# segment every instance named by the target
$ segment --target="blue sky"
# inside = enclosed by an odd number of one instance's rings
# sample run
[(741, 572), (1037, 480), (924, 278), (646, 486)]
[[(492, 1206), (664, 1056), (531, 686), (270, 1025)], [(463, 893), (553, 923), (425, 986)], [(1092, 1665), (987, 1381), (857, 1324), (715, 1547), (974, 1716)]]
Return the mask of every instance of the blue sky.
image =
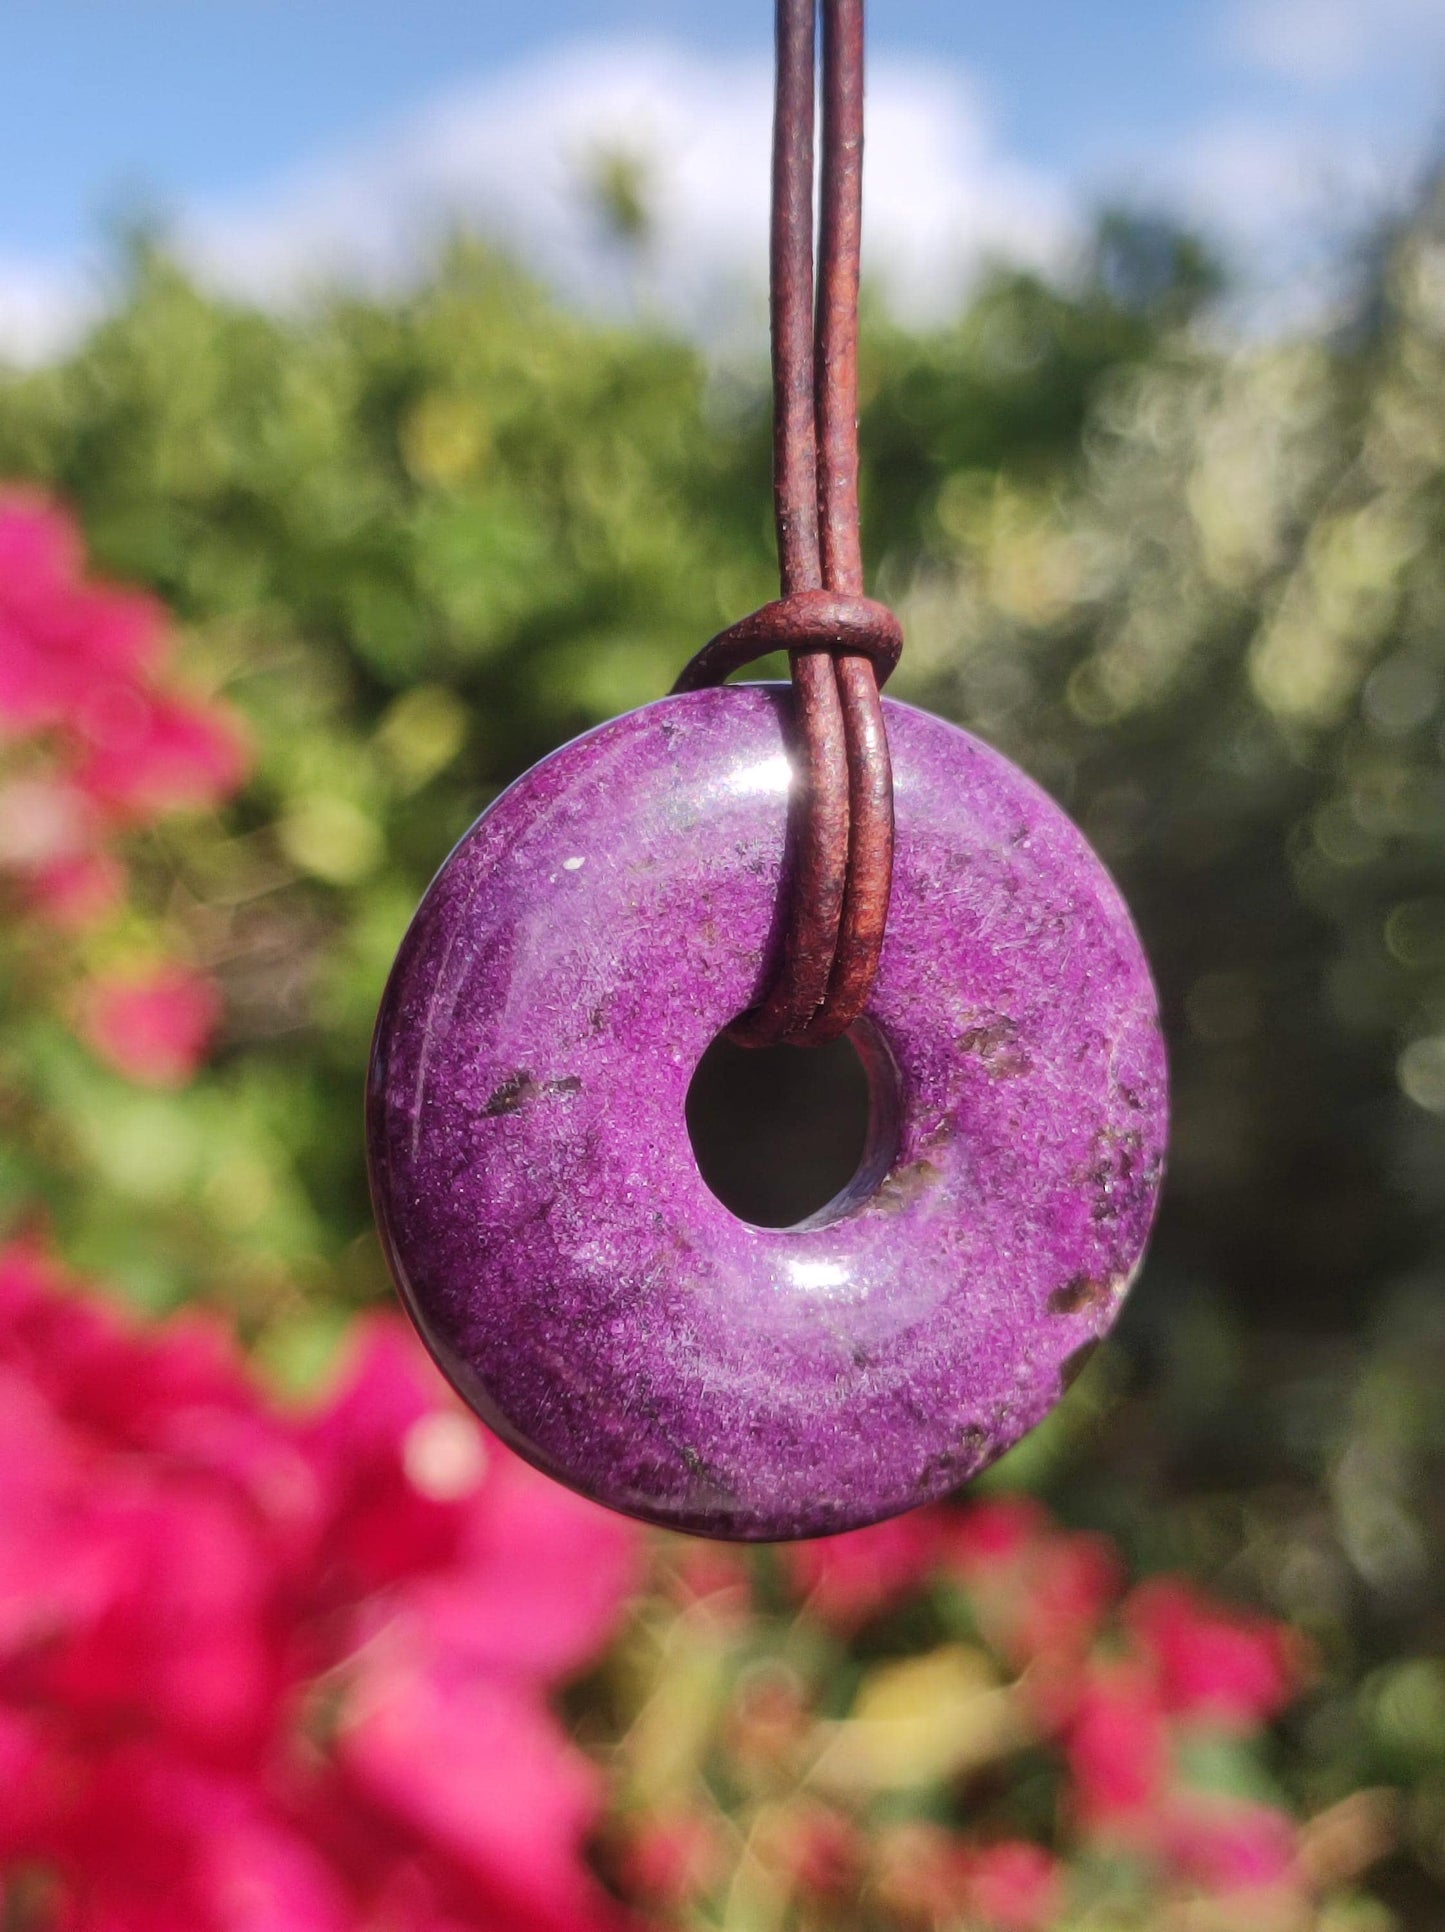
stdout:
[[(766, 162), (757, 145), (757, 81), (764, 74), (771, 13), (766, 0), (178, 0), (6, 0), (0, 90), (0, 325), (7, 293), (42, 317), (74, 302), (88, 255), (113, 216), (144, 206), (174, 217), (219, 275), (262, 293), (303, 255), (328, 244), (396, 269), (420, 201), (519, 233), (540, 216), (505, 174), (548, 159), (537, 142), (576, 143), (589, 115), (640, 126), (673, 89), (680, 114), (716, 127), (695, 158), (703, 228), (742, 260), (757, 213), (731, 213), (705, 169), (738, 176), (740, 195)], [(1105, 195), (1169, 202), (1258, 244), (1393, 186), (1431, 145), (1445, 91), (1445, 0), (1011, 0), (985, 7), (944, 0), (871, 0), (870, 30), (882, 128), (880, 247), (898, 221), (900, 288), (933, 248), (1003, 248), (1017, 226), (1022, 253), (1047, 254), (1078, 210)], [(565, 281), (588, 276), (581, 238), (556, 213), (542, 248)], [(690, 130), (658, 126), (654, 167), (664, 181)], [(622, 74), (629, 58), (647, 70), (646, 86), (630, 106)], [(358, 232), (379, 197), (385, 246)], [(588, 74), (600, 62), (613, 78), (593, 103)], [(933, 131), (899, 147), (913, 120)], [(914, 220), (909, 182), (929, 204)], [(511, 149), (488, 136), (506, 124)]]

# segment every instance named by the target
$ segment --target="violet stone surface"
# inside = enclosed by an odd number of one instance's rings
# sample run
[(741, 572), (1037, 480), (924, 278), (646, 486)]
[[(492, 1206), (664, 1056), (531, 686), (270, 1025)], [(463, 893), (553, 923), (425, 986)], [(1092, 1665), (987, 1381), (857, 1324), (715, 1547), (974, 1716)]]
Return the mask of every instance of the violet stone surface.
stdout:
[(441, 1368), (484, 1420), (538, 1467), (602, 1503), (661, 1524), (726, 1538), (782, 1538), (846, 1530), (934, 1499), (979, 1471), (1043, 1418), (1114, 1318), (1141, 1260), (1161, 1182), (1167, 1078), (1151, 977), (1124, 904), (1079, 832), (1036, 786), (1000, 756), (949, 723), (889, 700), (885, 707), (896, 778), (898, 845), (888, 933), (869, 1017), (854, 1034), (874, 1088), (869, 1154), (850, 1188), (808, 1223), (783, 1231), (744, 1224), (712, 1195), (698, 1171), (683, 1116), (691, 1075), (712, 1038), (759, 996), (775, 966), (791, 775), (785, 689), (742, 685), (668, 698), (603, 726), (536, 765), (483, 814), (438, 875), (401, 948), (379, 1019), (368, 1097), (369, 1148), (377, 1215), (400, 1292)]

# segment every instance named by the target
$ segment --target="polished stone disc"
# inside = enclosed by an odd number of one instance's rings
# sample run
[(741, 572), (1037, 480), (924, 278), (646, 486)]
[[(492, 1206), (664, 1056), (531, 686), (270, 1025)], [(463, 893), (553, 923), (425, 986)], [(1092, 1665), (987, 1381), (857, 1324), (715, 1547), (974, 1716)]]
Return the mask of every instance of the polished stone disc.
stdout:
[(431, 887), (400, 951), (379, 1019), (367, 1101), (371, 1171), (382, 1234), (400, 1291), (439, 1365), (485, 1420), (537, 1466), (601, 1502), (661, 1524), (728, 1538), (781, 1538), (853, 1528), (937, 1497), (979, 1471), (1043, 1418), (1114, 1317), (1140, 1263), (1157, 1198), (1166, 1132), (1166, 1074), (1154, 992), (1139, 942), (1118, 892), (1077, 829), (1023, 773), (957, 727), (893, 701), (884, 704), (897, 788), (897, 857), (887, 936), (870, 1012), (852, 1036), (870, 1073), (874, 1117), (862, 1168), (842, 1195), (796, 1229), (759, 1229), (733, 1216), (701, 1179), (684, 1120), (688, 1083), (709, 1042), (764, 989), (776, 964), (792, 771), (786, 689), (744, 685), (671, 697), (602, 726), (536, 765), (480, 817)]

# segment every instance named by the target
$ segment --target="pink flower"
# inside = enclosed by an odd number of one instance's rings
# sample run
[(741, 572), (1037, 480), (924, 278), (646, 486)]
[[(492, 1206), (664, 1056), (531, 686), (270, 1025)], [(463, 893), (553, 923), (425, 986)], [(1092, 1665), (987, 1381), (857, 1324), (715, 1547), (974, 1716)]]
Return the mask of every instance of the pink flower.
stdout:
[(414, 1481), (407, 1468), (406, 1447), (409, 1435), (437, 1412), (435, 1375), (397, 1324), (387, 1321), (368, 1325), (358, 1337), (347, 1373), (325, 1407), (303, 1427), (306, 1456), (321, 1481), (327, 1509), (326, 1537), (331, 1573), (325, 1583), (330, 1594), (345, 1600), (367, 1599), (409, 1577), (414, 1579), (453, 1564), (460, 1546), (467, 1512), (480, 1486), (486, 1452), (481, 1450), (471, 1483), (448, 1495)]
[(54, 1701), (101, 1735), (122, 1735), (143, 1720), (210, 1762), (248, 1761), (268, 1737), (282, 1683), (282, 1660), (269, 1619), (275, 1559), (245, 1499), (207, 1476), (175, 1477), (161, 1485), (144, 1469), (130, 1483), (115, 1478), (100, 1485), (83, 1512), (85, 1560), (102, 1571), (97, 1588), (64, 1645), (33, 1659), (25, 1677), (33, 1695)]
[(244, 776), (248, 759), (243, 737), (234, 716), (216, 707), (203, 707), (133, 689), (120, 687), (87, 701), (75, 714), (74, 725), (85, 747), (76, 772), (80, 784), (96, 801), (119, 816), (143, 822), (177, 809), (215, 806), (231, 794)]
[(125, 895), (127, 872), (120, 860), (103, 850), (94, 850), (74, 857), (56, 860), (36, 868), (26, 879), (27, 893), (37, 914), (53, 927), (68, 932), (80, 932), (96, 924), (119, 906)]
[(345, 1789), (382, 1820), (390, 1834), (403, 1834), (465, 1875), (477, 1910), (499, 1923), (574, 1932), (609, 1918), (599, 1891), (578, 1860), (578, 1847), (601, 1809), (600, 1774), (565, 1745), (550, 1714), (526, 1685), (453, 1665), (448, 1659), (418, 1655), (405, 1639), (393, 1637), (374, 1645), (360, 1657), (337, 1750)]
[(5, 1802), (0, 1807), (0, 1878), (8, 1864), (24, 1862), (45, 1821), (51, 1816), (57, 1801), (54, 1766), (50, 1763), (43, 1729), (34, 1717), (0, 1706), (0, 1788), (5, 1794)]
[(940, 1548), (941, 1513), (926, 1507), (863, 1530), (786, 1546), (782, 1554), (796, 1589), (807, 1598), (809, 1609), (824, 1621), (847, 1631), (895, 1604), (923, 1583), (935, 1564)]
[(42, 1850), (50, 1867), (62, 1875), (58, 1924), (116, 1932), (308, 1932), (349, 1932), (354, 1923), (341, 1882), (305, 1836), (252, 1782), (189, 1761), (151, 1738), (133, 1738), (122, 1741), (87, 1743), (69, 1756), (65, 1793)]
[(1139, 1647), (1155, 1669), (1165, 1709), (1169, 1712), (1244, 1730), (1269, 1720), (1287, 1705), (1297, 1686), (1296, 1647), (1284, 1626), (1211, 1604), (1186, 1581), (1163, 1577), (1139, 1586), (1125, 1605), (1126, 1622)]
[(699, 1539), (679, 1537), (672, 1547), (672, 1593), (682, 1606), (705, 1604), (711, 1617), (737, 1625), (745, 1622), (751, 1611), (752, 1576), (749, 1561), (738, 1547)]
[(93, 801), (69, 778), (42, 773), (15, 779), (0, 788), (0, 868), (16, 877), (32, 907), (51, 925), (75, 930), (95, 921), (119, 901), (126, 877), (121, 863), (101, 847), (101, 815)]
[(1043, 1661), (1060, 1667), (1084, 1654), (1119, 1591), (1120, 1567), (1106, 1538), (1057, 1532), (1043, 1507), (1032, 1498), (1002, 1495), (959, 1508), (926, 1507), (864, 1530), (789, 1546), (781, 1553), (797, 1589), (806, 1595), (810, 1611), (840, 1630), (848, 1631), (897, 1604), (941, 1569), (966, 1586), (985, 1634), (999, 1652), (1017, 1666)]
[(800, 1804), (779, 1818), (765, 1849), (770, 1861), (780, 1865), (797, 1891), (811, 1899), (851, 1902), (856, 1897), (867, 1857), (867, 1843), (861, 1827), (846, 1813), (821, 1803)]
[[(429, 1932), (597, 1932), (620, 1922), (581, 1857), (599, 1802), (598, 1774), (568, 1743), (548, 1703), (552, 1685), (607, 1640), (630, 1587), (637, 1533), (528, 1471), (457, 1409), (396, 1321), (375, 1324), (346, 1383), (314, 1417), (285, 1416), (262, 1398), (218, 1324), (194, 1318), (145, 1329), (74, 1289), (34, 1244), (0, 1248), (0, 1780), (13, 1794), (0, 1821), (0, 1885), (16, 1866), (40, 1866), (54, 1887), (56, 1923), (126, 1932), (347, 1932), (358, 1924), (401, 1924)], [(537, 1517), (534, 1543), (518, 1535), (518, 1509)]]
[(90, 850), (100, 830), (99, 817), (92, 801), (69, 778), (42, 771), (15, 778), (0, 789), (0, 865), (23, 874), (45, 865), (79, 858)]
[(6, 606), (55, 594), (76, 579), (84, 561), (78, 530), (69, 515), (47, 499), (22, 487), (10, 487), (0, 493), (0, 597)]
[(1083, 1533), (1057, 1536), (1040, 1550), (1027, 1575), (1015, 1638), (1016, 1653), (1025, 1661), (1048, 1659), (1070, 1662), (1082, 1656), (1093, 1642), (1106, 1615), (1118, 1594), (1123, 1575), (1119, 1560), (1106, 1538)]
[(1065, 1755), (1072, 1778), (1077, 1815), (1087, 1828), (1130, 1834), (1149, 1822), (1164, 1797), (1169, 1769), (1169, 1742), (1164, 1717), (1153, 1686), (1142, 1673), (1122, 1666), (1096, 1668), (1086, 1676), (1065, 1735)]
[(408, 1603), (436, 1642), (476, 1665), (542, 1681), (570, 1673), (596, 1658), (637, 1582), (638, 1537), (624, 1522), (535, 1472), (453, 1405), (440, 1400), (436, 1372), (402, 1324), (388, 1319), (363, 1328), (350, 1376), (306, 1435), (309, 1456), (323, 1474), (332, 1509), (327, 1541), (350, 1589), (362, 1594), (409, 1575)]
[(972, 1917), (997, 1932), (1046, 1932), (1057, 1924), (1062, 1912), (1064, 1888), (1062, 1867), (1041, 1847), (1028, 1841), (1013, 1840), (978, 1848), (969, 1855), (967, 1866), (967, 1887)]
[(0, 1359), (8, 1359), (25, 1349), (29, 1327), (38, 1319), (42, 1320), (57, 1307), (64, 1307), (68, 1280), (39, 1235), (32, 1234), (0, 1243)]
[(633, 1821), (623, 1841), (617, 1859), (618, 1877), (625, 1894), (646, 1904), (674, 1911), (706, 1893), (723, 1873), (725, 1852), (716, 1828), (705, 1815), (689, 1812), (643, 1815)]
[(213, 981), (173, 962), (142, 973), (119, 974), (97, 978), (88, 986), (81, 1012), (81, 1030), (93, 1049), (117, 1071), (141, 1084), (165, 1087), (184, 1086), (197, 1072), (220, 1016), (220, 995)]
[(77, 927), (103, 914), (115, 901), (124, 874), (104, 847), (116, 825), (149, 821), (172, 810), (216, 805), (240, 784), (248, 760), (240, 722), (222, 706), (187, 701), (157, 682), (169, 644), (169, 620), (163, 607), (148, 594), (84, 580), (80, 536), (68, 512), (29, 494), (0, 493), (0, 731), (41, 741), (50, 767), (7, 786), (0, 822), (0, 865), (17, 875), (35, 907), (56, 926)]
[(889, 1914), (910, 1926), (949, 1926), (962, 1922), (969, 1903), (970, 1850), (938, 1824), (916, 1821), (882, 1826), (877, 1830), (873, 1889)]
[(79, 1538), (88, 1521), (84, 1485), (86, 1471), (67, 1429), (19, 1366), (0, 1361), (0, 1668), (9, 1670), (27, 1658), (46, 1637), (94, 1613), (104, 1601), (109, 1587), (109, 1569), (104, 1556)]
[(1191, 1794), (1173, 1804), (1164, 1833), (1165, 1852), (1179, 1874), (1209, 1891), (1228, 1893), (1292, 1883), (1296, 1876), (1296, 1837), (1294, 1823), (1280, 1811), (1259, 1803)]
[(39, 499), (11, 494), (0, 497), (0, 719), (21, 732), (67, 725), (85, 705), (150, 679), (160, 666), (168, 637), (164, 608), (143, 593), (83, 582), (79, 534), (67, 513)]
[(958, 1514), (947, 1540), (947, 1567), (966, 1585), (982, 1632), (998, 1653), (1016, 1667), (1035, 1666), (1033, 1682), (1036, 1697), (1049, 1701), (1071, 1680), (1076, 1665), (1090, 1646), (1120, 1589), (1120, 1565), (1108, 1541), (1100, 1536), (1062, 1532), (1054, 1527), (1040, 1505), (1025, 1496), (987, 1500)]
[(969, 1582), (995, 1575), (1001, 1567), (1016, 1564), (1050, 1528), (1048, 1514), (1034, 1498), (1020, 1495), (1004, 1495), (973, 1502), (950, 1521), (948, 1543), (950, 1563)]

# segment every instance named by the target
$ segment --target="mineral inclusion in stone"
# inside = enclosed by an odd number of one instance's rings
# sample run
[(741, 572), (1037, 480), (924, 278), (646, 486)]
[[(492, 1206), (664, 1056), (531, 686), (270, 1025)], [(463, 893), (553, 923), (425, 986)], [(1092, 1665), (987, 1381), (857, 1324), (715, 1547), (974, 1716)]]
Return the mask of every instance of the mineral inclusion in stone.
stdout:
[(700, 1534), (757, 1540), (858, 1527), (937, 1497), (984, 1468), (1045, 1416), (1114, 1319), (1142, 1257), (1160, 1185), (1167, 1117), (1165, 1062), (1150, 974), (1124, 904), (1080, 833), (1037, 787), (999, 755), (951, 724), (890, 700), (885, 707), (897, 791), (897, 857), (887, 936), (870, 1012), (854, 1033), (873, 1088), (869, 1150), (850, 1188), (805, 1224), (780, 1231), (745, 1224), (713, 1197), (698, 1171), (683, 1116), (691, 1075), (710, 1041), (757, 998), (775, 970), (792, 777), (786, 689), (743, 685), (665, 699), (595, 730), (536, 765), (484, 813), (441, 870), (403, 943), (379, 1018), (367, 1103), (373, 1195), (399, 1290), (437, 1361), (462, 1395), (503, 1438), (549, 1474), (615, 1509)]

